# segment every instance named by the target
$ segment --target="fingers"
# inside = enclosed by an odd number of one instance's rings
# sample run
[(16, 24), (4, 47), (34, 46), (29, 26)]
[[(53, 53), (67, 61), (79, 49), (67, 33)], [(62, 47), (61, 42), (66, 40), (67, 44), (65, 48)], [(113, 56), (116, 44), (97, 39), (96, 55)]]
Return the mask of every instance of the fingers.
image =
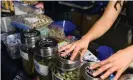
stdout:
[(83, 49), (81, 53), (80, 54), (80, 61), (83, 62), (83, 59), (82, 59), (87, 50), (88, 49)]
[(100, 74), (105, 71), (111, 67), (112, 67), (112, 63), (108, 63), (110, 64), (107, 64), (101, 67), (95, 72), (94, 71), (93, 76), (96, 76)]
[(80, 49), (79, 47), (76, 47), (73, 52), (71, 57), (70, 60), (74, 60), (78, 53)]
[(118, 69), (115, 67), (113, 67), (111, 68), (108, 70), (106, 70), (108, 71), (104, 73), (101, 77), (101, 79), (105, 80), (103, 79), (105, 79), (110, 75)]
[(68, 50), (67, 48), (63, 54), (61, 54), (61, 56), (65, 56), (70, 53), (70, 52), (74, 50), (75, 46), (75, 44), (70, 44), (72, 45), (68, 47)]
[[(82, 60), (82, 58), (87, 49), (85, 49), (86, 47), (86, 45), (83, 45), (79, 42), (81, 41), (76, 41), (78, 42), (75, 42), (72, 44), (67, 45), (62, 47), (57, 51), (60, 53), (62, 53), (61, 56), (65, 56), (69, 54), (71, 52), (73, 52), (71, 56), (70, 60), (74, 60), (77, 55), (79, 52), (79, 50), (82, 50), (80, 57), (81, 55), (80, 60), (81, 62)], [(61, 52), (64, 51), (66, 52)]]
[(60, 52), (69, 48), (72, 44), (68, 44), (70, 45), (66, 45), (62, 47), (57, 51)]
[(118, 79), (121, 75), (123, 72), (123, 70), (119, 70), (116, 74), (113, 80), (118, 80)]
[(109, 63), (109, 62), (108, 58), (107, 60), (102, 61), (95, 64), (91, 66), (90, 65), (90, 69), (95, 69), (99, 67), (108, 63)]

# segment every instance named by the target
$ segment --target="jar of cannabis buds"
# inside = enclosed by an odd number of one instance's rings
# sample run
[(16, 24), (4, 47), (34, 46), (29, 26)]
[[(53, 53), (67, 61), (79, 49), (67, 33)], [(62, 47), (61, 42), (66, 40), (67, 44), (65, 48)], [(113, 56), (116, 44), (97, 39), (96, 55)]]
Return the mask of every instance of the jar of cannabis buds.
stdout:
[(52, 80), (79, 80), (80, 70), (80, 60), (78, 55), (75, 60), (72, 61), (70, 60), (71, 54), (70, 54), (64, 57), (58, 56), (57, 58), (57, 62), (59, 63), (57, 63), (55, 68), (53, 69), (52, 74)]
[(27, 31), (23, 31), (22, 35), (21, 33), (21, 38), (22, 40), (21, 41), (22, 43), (20, 47), (20, 54), (22, 58), (23, 67), (25, 71), (28, 75), (29, 76), (31, 77), (34, 76), (34, 69), (33, 58), (35, 50), (35, 42), (41, 38), (40, 33), (39, 31), (35, 30), (25, 30)]
[(52, 78), (51, 71), (54, 66), (56, 62), (55, 58), (55, 54), (57, 54), (58, 49), (57, 45), (57, 41), (55, 39), (51, 38), (44, 38), (39, 40), (38, 40), (35, 45), (36, 47), (36, 51), (34, 59), (35, 70), (37, 73), (40, 80), (51, 80), (52, 79), (51, 76)]

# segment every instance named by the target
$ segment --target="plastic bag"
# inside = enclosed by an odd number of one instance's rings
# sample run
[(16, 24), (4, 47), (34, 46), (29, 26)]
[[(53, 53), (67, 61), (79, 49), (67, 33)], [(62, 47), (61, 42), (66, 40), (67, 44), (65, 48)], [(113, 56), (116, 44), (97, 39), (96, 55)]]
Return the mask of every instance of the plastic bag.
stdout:
[(23, 24), (27, 26), (29, 26), (29, 28), (33, 29), (34, 28), (38, 29), (39, 28), (46, 27), (54, 21), (49, 17), (45, 15), (39, 14), (27, 14), (25, 15), (17, 15), (13, 17), (12, 16), (12, 21), (15, 21)]
[(49, 27), (49, 34), (48, 32), (49, 37), (53, 37), (57, 39), (59, 41), (57, 42), (64, 41), (64, 39), (66, 39), (64, 31), (64, 28), (54, 24), (50, 24), (52, 25), (49, 25), (48, 29)]

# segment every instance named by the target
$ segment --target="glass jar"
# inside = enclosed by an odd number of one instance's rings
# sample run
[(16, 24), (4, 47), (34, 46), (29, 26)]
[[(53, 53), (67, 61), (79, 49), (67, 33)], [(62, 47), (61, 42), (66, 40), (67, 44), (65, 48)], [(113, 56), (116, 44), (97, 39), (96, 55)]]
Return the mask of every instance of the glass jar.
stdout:
[(29, 76), (31, 77), (34, 76), (34, 64), (33, 59), (35, 51), (35, 43), (39, 38), (40, 40), (40, 32), (36, 30), (30, 30), (26, 31), (23, 31), (23, 34), (21, 35), (21, 39), (24, 39), (20, 41), (22, 42), (22, 43), (20, 47), (20, 54), (22, 58), (23, 67), (25, 71), (28, 75)]
[(133, 78), (133, 74), (132, 73), (129, 73), (121, 75), (122, 76), (118, 79), (121, 80), (132, 80)]
[(36, 51), (34, 59), (35, 72), (36, 71), (38, 76), (40, 80), (51, 80), (52, 78), (51, 71), (53, 68), (56, 62), (55, 58), (55, 54), (57, 54), (57, 49), (58, 51), (57, 47), (58, 49), (57, 45), (57, 41), (55, 39), (51, 38), (46, 38), (44, 39), (45, 38), (38, 40), (35, 45), (36, 47)]
[(36, 54), (34, 58), (34, 63), (35, 69), (37, 73), (37, 77), (38, 76), (40, 80), (51, 80), (52, 75), (51, 77), (51, 71), (54, 65), (54, 59), (51, 57), (50, 56), (46, 57), (41, 56)]
[(79, 80), (79, 76), (80, 74), (79, 71), (80, 73), (79, 68), (77, 68), (73, 70), (65, 70), (65, 71), (60, 69), (56, 67), (57, 68), (53, 69), (52, 74), (52, 80)]
[[(101, 80), (100, 77), (102, 74), (99, 75), (95, 77), (92, 75), (93, 73), (94, 72), (98, 69), (92, 70), (88, 67), (90, 66), (96, 63), (97, 62), (89, 62), (84, 64), (83, 64), (80, 69), (80, 74), (81, 72), (80, 79), (81, 80)], [(110, 80), (108, 78), (104, 80)]]
[(23, 44), (19, 47), (22, 48), (20, 50), (20, 54), (22, 58), (23, 67), (26, 73), (30, 76), (34, 75), (34, 71), (33, 58), (34, 52), (29, 52), (33, 50), (34, 50), (35, 47), (33, 47), (35, 46), (31, 47), (27, 45)]
[(80, 72), (80, 61), (79, 56), (73, 61), (70, 60), (71, 55), (67, 55), (66, 57), (57, 56), (57, 62), (59, 63), (57, 63), (55, 68), (53, 69), (52, 74), (52, 80), (79, 80)]
[(19, 33), (13, 33), (11, 34), (7, 34), (5, 41), (4, 41), (8, 52), (10, 57), (13, 59), (20, 59), (19, 49), (20, 43), (21, 45), (20, 37)]

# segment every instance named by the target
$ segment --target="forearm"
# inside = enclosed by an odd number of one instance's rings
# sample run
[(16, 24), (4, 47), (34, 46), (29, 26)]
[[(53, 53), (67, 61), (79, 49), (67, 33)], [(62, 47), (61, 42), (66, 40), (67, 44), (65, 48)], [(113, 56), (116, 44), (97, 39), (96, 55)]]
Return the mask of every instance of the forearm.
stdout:
[[(117, 6), (118, 9), (116, 10), (114, 7), (114, 6), (116, 2), (115, 1), (111, 1), (111, 3), (110, 1), (104, 13), (101, 18), (97, 21), (87, 34), (82, 37), (85, 38), (90, 41), (94, 40), (98, 38), (108, 31), (111, 27), (117, 18), (121, 10), (122, 6), (118, 5)], [(123, 6), (123, 1), (122, 4)]]
[(91, 41), (96, 39), (103, 35), (105, 33), (110, 29), (112, 24), (113, 24), (113, 21), (111, 25), (109, 24), (105, 24), (104, 20), (105, 21), (106, 20), (101, 19), (103, 20), (99, 19), (101, 20), (98, 20), (88, 32), (87, 34), (82, 37), (84, 37)]

